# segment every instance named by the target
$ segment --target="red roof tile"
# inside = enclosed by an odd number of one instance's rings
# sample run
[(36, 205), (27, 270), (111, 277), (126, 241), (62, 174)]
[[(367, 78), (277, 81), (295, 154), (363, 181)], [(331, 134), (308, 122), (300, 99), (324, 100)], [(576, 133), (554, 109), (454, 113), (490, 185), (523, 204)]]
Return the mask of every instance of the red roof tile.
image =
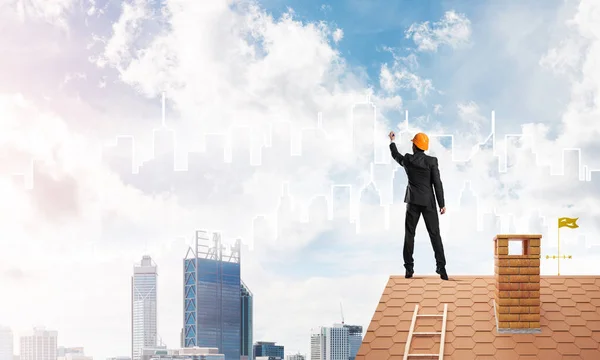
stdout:
[[(495, 277), (464, 277), (443, 281), (436, 277), (424, 277), (409, 279), (393, 275), (388, 282), (355, 360), (373, 360), (402, 359), (415, 307), (419, 304), (419, 314), (443, 314), (444, 304), (448, 304), (444, 354), (445, 360), (492, 359), (510, 360), (515, 359), (579, 359), (600, 360), (600, 277), (583, 276), (567, 277), (543, 277), (540, 281), (540, 295), (541, 301), (540, 315), (541, 334), (497, 334), (494, 306)], [(439, 353), (441, 336), (425, 335), (412, 337), (410, 353)], [(439, 332), (442, 327), (442, 318), (418, 317), (414, 332)]]

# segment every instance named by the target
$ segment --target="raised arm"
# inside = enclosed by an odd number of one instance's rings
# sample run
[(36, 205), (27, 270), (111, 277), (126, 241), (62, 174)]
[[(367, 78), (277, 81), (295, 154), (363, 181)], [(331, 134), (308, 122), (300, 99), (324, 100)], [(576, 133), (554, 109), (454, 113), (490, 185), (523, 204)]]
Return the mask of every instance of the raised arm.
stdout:
[(394, 160), (395, 160), (402, 166), (404, 166), (403, 162), (404, 158), (404, 156), (398, 152), (396, 145), (394, 142), (391, 142), (389, 147), (390, 147), (391, 154)]
[(438, 159), (434, 157), (433, 159), (433, 163), (431, 167), (431, 177), (433, 186), (435, 191), (435, 195), (437, 200), (438, 205), (442, 210), (445, 206), (443, 186), (440, 176), (438, 165)]

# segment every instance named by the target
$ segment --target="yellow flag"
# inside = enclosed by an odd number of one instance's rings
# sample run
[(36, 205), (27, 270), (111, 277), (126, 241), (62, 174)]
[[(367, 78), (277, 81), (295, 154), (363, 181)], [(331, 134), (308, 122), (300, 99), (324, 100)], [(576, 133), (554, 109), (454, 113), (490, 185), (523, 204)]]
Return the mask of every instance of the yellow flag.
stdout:
[(573, 218), (563, 217), (558, 219), (558, 226), (559, 228), (564, 227), (568, 227), (572, 229), (580, 227), (576, 224), (576, 220), (577, 222), (578, 218)]

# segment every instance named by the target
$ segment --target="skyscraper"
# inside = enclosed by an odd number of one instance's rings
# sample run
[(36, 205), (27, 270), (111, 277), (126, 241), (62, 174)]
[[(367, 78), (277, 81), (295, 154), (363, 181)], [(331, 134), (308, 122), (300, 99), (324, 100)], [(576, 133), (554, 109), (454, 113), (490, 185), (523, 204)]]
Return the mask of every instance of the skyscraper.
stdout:
[(0, 326), (0, 360), (13, 360), (14, 353), (13, 346), (13, 334), (10, 328), (6, 327)]
[(197, 231), (195, 246), (189, 249), (184, 260), (184, 337), (185, 347), (209, 347), (218, 348), (220, 353), (224, 354), (226, 360), (239, 360), (241, 356), (241, 290), (240, 267), (240, 243), (238, 239), (228, 255), (223, 255), (223, 247), (219, 234), (213, 234), (213, 245), (210, 247), (210, 240), (206, 231)]
[(142, 257), (141, 263), (134, 266), (134, 273), (131, 280), (132, 304), (132, 360), (141, 360), (142, 348), (152, 348), (157, 346), (157, 266), (148, 255)]
[(356, 355), (361, 345), (363, 337), (362, 334), (363, 330), (362, 326), (354, 325), (344, 325), (344, 327), (348, 329), (349, 356), (348, 359), (351, 360), (355, 360)]
[(334, 327), (319, 327), (311, 336), (311, 360), (345, 360), (349, 359), (349, 343), (348, 339), (349, 329), (341, 324), (334, 324)]
[(325, 349), (325, 335), (321, 326), (317, 331), (313, 331), (311, 335), (311, 339), (310, 358), (312, 360), (320, 360), (324, 359)]
[(93, 357), (85, 355), (84, 348), (82, 347), (67, 348), (60, 346), (57, 350), (57, 360), (93, 360)]
[(245, 359), (253, 360), (253, 296), (246, 284), (242, 280), (241, 285), (241, 330), (240, 341), (241, 357)]
[(20, 338), (20, 360), (57, 360), (57, 331), (46, 330), (45, 328), (41, 327), (37, 328), (34, 328), (31, 333)]
[(61, 346), (57, 347), (57, 357), (59, 358), (63, 358), (67, 356), (68, 354), (79, 355), (84, 355), (84, 348), (82, 347), (66, 347)]
[(300, 354), (295, 354), (291, 355), (287, 355), (285, 358), (285, 360), (306, 360), (306, 357), (304, 355)]
[(262, 357), (267, 357), (275, 359), (279, 359), (282, 360), (284, 357), (284, 346), (280, 345), (276, 345), (275, 342), (271, 342), (259, 341), (254, 346), (253, 352), (255, 358)]

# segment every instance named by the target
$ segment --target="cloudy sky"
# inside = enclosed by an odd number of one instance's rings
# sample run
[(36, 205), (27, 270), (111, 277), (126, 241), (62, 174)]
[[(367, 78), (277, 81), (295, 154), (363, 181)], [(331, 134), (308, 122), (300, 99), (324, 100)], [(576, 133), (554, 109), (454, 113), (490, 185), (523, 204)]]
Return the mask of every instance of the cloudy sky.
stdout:
[[(593, 274), (600, 259), (600, 171), (600, 97), (600, 3), (594, 0), (568, 1), (436, 2), (389, 1), (229, 0), (0, 0), (0, 245), (0, 324), (12, 327), (17, 337), (36, 325), (58, 330), (60, 346), (83, 346), (95, 359), (130, 354), (130, 279), (133, 265), (148, 253), (159, 266), (159, 334), (169, 347), (177, 347), (183, 320), (183, 259), (197, 229), (221, 232), (225, 240), (243, 239), (242, 277), (255, 295), (255, 339), (283, 343), (288, 353), (308, 352), (311, 328), (341, 321), (340, 302), (347, 322), (367, 326), (389, 275), (403, 273), (402, 260), (404, 174), (389, 159), (387, 134), (391, 129), (403, 134), (398, 139), (400, 151), (410, 152), (410, 136), (421, 130), (431, 135), (431, 153), (439, 157), (448, 211), (440, 220), (450, 276), (493, 273), (492, 235), (499, 232), (542, 232), (543, 255), (557, 252), (556, 217), (579, 217), (580, 229), (561, 231), (561, 250), (574, 257), (561, 263), (562, 274)], [(435, 263), (424, 225), (419, 224), (416, 251), (416, 274), (433, 274)], [(556, 274), (556, 260), (542, 260), (542, 273)], [(164, 122), (161, 94), (165, 93)]]

